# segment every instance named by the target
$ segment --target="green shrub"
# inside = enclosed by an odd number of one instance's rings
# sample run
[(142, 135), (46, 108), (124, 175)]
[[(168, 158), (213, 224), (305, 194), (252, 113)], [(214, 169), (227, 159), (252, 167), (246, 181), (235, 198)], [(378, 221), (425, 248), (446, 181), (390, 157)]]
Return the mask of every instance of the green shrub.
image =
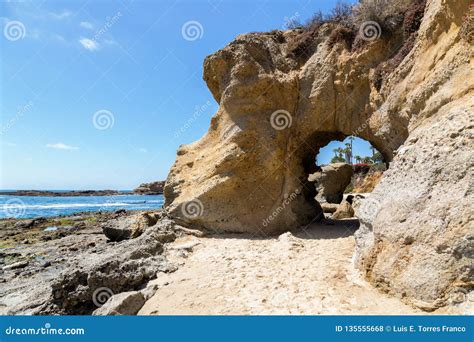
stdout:
[(315, 13), (312, 18), (299, 28), (300, 32), (292, 36), (288, 43), (289, 54), (300, 59), (308, 58), (316, 50), (315, 42), (318, 36), (320, 27), (325, 24), (330, 24), (332, 29), (328, 42), (331, 47), (339, 42), (345, 42), (348, 50), (359, 49), (366, 45), (371, 40), (360, 36), (359, 31), (366, 27), (369, 22), (376, 22), (375, 28), (380, 31), (375, 35), (388, 37), (396, 33), (403, 35), (399, 51), (395, 53), (392, 60), (379, 68), (376, 72), (379, 89), (382, 83), (382, 78), (399, 64), (412, 48), (414, 40), (413, 34), (417, 32), (423, 17), (426, 0), (361, 0), (355, 5), (351, 5), (340, 0), (329, 14), (325, 16), (321, 11)]
[(413, 34), (417, 32), (420, 26), (423, 17), (426, 4), (426, 0), (420, 0), (418, 1), (414, 1), (408, 8), (404, 16), (404, 19), (402, 27), (404, 35), (406, 39), (410, 37)]
[(355, 31), (351, 28), (342, 25), (338, 25), (332, 31), (329, 37), (329, 41), (328, 43), (330, 47), (334, 46), (336, 43), (344, 41), (349, 49), (350, 50), (351, 48), (356, 35)]
[(289, 54), (295, 58), (300, 59), (304, 59), (309, 58), (314, 51), (315, 47), (315, 42), (318, 35), (318, 31), (319, 27), (314, 27), (310, 29), (302, 29), (302, 32), (288, 39), (288, 50)]
[(358, 28), (365, 23), (371, 21), (377, 22), (380, 26), (382, 30), (381, 34), (390, 34), (397, 30), (403, 22), (404, 14), (407, 10), (412, 2), (409, 0), (360, 0), (358, 4), (354, 6), (353, 13), (353, 22)]
[(415, 43), (417, 33), (423, 17), (426, 3), (426, 0), (420, 0), (412, 3), (408, 8), (404, 16), (404, 20), (402, 25), (403, 37), (403, 41), (402, 45), (391, 58), (386, 61), (381, 63), (375, 68), (373, 82), (376, 89), (380, 90), (385, 79), (387, 77), (400, 65), (403, 60), (410, 52), (413, 48)]
[(325, 16), (321, 11), (316, 12), (301, 28), (301, 33), (293, 37), (288, 43), (288, 52), (294, 57), (301, 59), (308, 58), (313, 53), (315, 48), (316, 48), (315, 43), (320, 27), (325, 24), (330, 23), (342, 27), (333, 36), (332, 40), (333, 44), (339, 39), (348, 40), (353, 34), (349, 34), (349, 31), (353, 31), (351, 23), (352, 6), (345, 2), (339, 1), (329, 15)]

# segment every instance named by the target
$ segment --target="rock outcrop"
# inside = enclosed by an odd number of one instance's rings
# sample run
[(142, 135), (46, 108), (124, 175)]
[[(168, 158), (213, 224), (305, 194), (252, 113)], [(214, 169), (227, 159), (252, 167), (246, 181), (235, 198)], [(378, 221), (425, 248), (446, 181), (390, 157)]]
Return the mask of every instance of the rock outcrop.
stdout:
[(319, 203), (327, 202), (330, 203), (338, 203), (342, 202), (344, 191), (349, 183), (350, 184), (353, 173), (352, 166), (345, 163), (335, 163), (323, 166), (322, 165), (321, 170), (309, 175), (308, 179), (310, 182), (314, 182), (317, 194), (315, 198)]
[[(110, 225), (117, 224), (117, 220), (133, 224), (133, 220), (141, 221), (143, 217), (137, 214), (93, 213), (82, 213), (83, 217), (77, 216), (63, 217), (49, 220), (71, 220), (76, 217), (81, 219), (76, 222), (76, 227), (66, 232), (44, 232), (41, 228), (49, 222), (41, 222), (39, 227), (18, 230), (10, 220), (1, 221), (3, 236), (30, 236), (29, 244), (19, 243), (15, 245), (13, 238), (2, 240), (15, 246), (4, 250), (0, 254), (1, 275), (0, 284), (0, 315), (89, 314), (100, 307), (96, 314), (130, 314), (134, 311), (138, 311), (140, 304), (153, 293), (154, 287), (150, 286), (149, 281), (155, 278), (161, 273), (174, 272), (178, 265), (170, 261), (162, 254), (166, 245), (184, 232), (170, 220), (163, 217), (153, 225), (148, 227), (140, 236), (119, 242), (110, 242), (101, 232), (101, 225), (111, 221)], [(160, 212), (148, 212), (143, 214), (161, 217)], [(121, 294), (126, 291), (131, 297)], [(138, 290), (142, 295), (134, 293)], [(108, 302), (109, 297), (115, 298)], [(102, 308), (107, 301), (107, 307)]]
[(134, 239), (117, 244), (113, 250), (80, 261), (76, 267), (71, 266), (58, 276), (55, 282), (51, 285), (52, 289), (53, 305), (48, 308), (43, 308), (43, 313), (49, 311), (70, 314), (88, 314), (98, 307), (104, 304), (112, 295), (128, 291), (136, 290), (145, 285), (150, 280), (156, 278), (158, 272), (168, 272), (176, 270), (176, 266), (168, 262), (161, 254), (163, 250), (163, 244), (175, 240), (174, 223), (168, 219), (163, 219), (153, 226), (148, 228), (142, 235)]
[[(312, 39), (314, 48), (309, 55), (294, 57), (288, 46), (301, 32), (297, 30), (242, 35), (221, 50), (205, 59), (204, 78), (219, 107), (205, 136), (199, 142), (179, 147), (177, 159), (169, 174), (164, 191), (166, 211), (182, 225), (208, 230), (275, 234), (306, 224), (322, 216), (322, 210), (314, 200), (314, 188), (306, 179), (314, 170), (314, 161), (319, 149), (333, 140), (340, 140), (349, 135), (355, 135), (369, 141), (391, 165), (370, 197), (363, 201), (358, 211), (362, 226), (357, 234), (357, 264), (374, 284), (421, 307), (434, 308), (449, 303), (454, 293), (472, 288), (473, 226), (473, 117), (474, 100), (473, 93), (472, 47), (462, 33), (463, 19), (468, 12), (469, 1), (430, 0), (427, 4), (421, 26), (411, 42), (400, 51), (401, 37), (394, 35), (371, 39), (360, 48), (353, 48), (345, 41), (330, 41), (332, 26), (323, 24)], [(375, 77), (378, 65), (393, 65), (393, 55), (402, 61), (381, 81)]]
[(114, 219), (108, 221), (102, 225), (102, 229), (104, 234), (108, 237), (110, 241), (116, 241), (116, 242), (140, 236), (145, 230), (148, 227), (155, 225), (161, 217), (161, 215), (153, 213), (141, 213), (127, 217), (121, 217)]
[(147, 195), (151, 195), (162, 194), (163, 192), (164, 185), (165, 181), (158, 181), (154, 182), (148, 183), (143, 183), (133, 190), (134, 193), (138, 194)]

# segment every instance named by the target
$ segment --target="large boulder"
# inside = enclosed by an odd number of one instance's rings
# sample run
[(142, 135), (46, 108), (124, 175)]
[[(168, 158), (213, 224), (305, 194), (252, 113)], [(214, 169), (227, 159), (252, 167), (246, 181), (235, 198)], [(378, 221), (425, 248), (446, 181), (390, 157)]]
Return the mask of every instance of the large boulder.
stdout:
[(317, 193), (315, 199), (320, 203), (324, 202), (333, 203), (340, 203), (343, 198), (344, 191), (349, 184), (350, 184), (353, 173), (352, 166), (345, 163), (335, 163), (323, 166), (322, 165), (321, 170), (309, 175), (308, 179), (310, 182), (314, 182)]
[(322, 216), (322, 209), (314, 201), (314, 188), (307, 180), (309, 174), (314, 172), (314, 161), (319, 149), (333, 140), (341, 140), (350, 135), (356, 135), (370, 142), (390, 165), (371, 196), (363, 201), (360, 208), (361, 227), (357, 235), (357, 264), (373, 283), (415, 304), (439, 306), (449, 302), (452, 293), (472, 286), (472, 211), (474, 200), (472, 191), (474, 86), (472, 64), (472, 47), (463, 33), (470, 2), (466, 0), (453, 1), (433, 0), (428, 2), (419, 31), (400, 49), (401, 34), (382, 34), (359, 46), (331, 39), (331, 24), (321, 26), (311, 37), (311, 49), (295, 58), (290, 47), (303, 34), (299, 30), (244, 34), (204, 61), (204, 78), (219, 107), (205, 136), (193, 144), (181, 146), (165, 185), (165, 207), (170, 216), (183, 225), (209, 230), (274, 234), (306, 224)]
[(136, 315), (139, 310), (141, 309), (145, 302), (145, 297), (141, 292), (135, 291), (127, 291), (129, 292), (124, 292), (111, 296), (104, 305), (94, 311), (93, 315), (101, 316), (110, 315)]
[(354, 217), (354, 210), (352, 207), (352, 202), (347, 200), (343, 200), (338, 206), (336, 210), (331, 217), (333, 219), (346, 219)]
[(102, 225), (103, 233), (107, 236), (109, 240), (118, 242), (126, 239), (135, 238), (139, 236), (144, 232), (146, 228), (153, 225), (157, 223), (158, 219), (161, 217), (159, 213), (138, 213), (140, 214), (133, 215), (126, 217), (118, 217), (118, 218), (109, 220)]

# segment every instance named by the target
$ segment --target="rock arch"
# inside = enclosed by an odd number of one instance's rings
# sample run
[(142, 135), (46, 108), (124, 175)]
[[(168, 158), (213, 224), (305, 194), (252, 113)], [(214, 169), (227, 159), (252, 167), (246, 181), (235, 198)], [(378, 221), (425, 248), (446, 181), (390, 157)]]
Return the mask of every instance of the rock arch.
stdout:
[[(320, 148), (333, 140), (340, 140), (349, 135), (359, 136), (370, 142), (382, 152), (387, 160), (391, 159), (394, 151), (406, 138), (407, 130), (396, 118), (389, 120), (375, 117), (371, 102), (371, 90), (370, 69), (380, 61), (389, 58), (383, 42), (376, 43), (366, 51), (354, 55), (341, 44), (333, 48), (327, 44), (327, 32), (322, 30), (317, 51), (302, 66), (288, 56), (287, 43), (296, 32), (283, 32), (283, 40), (277, 33), (241, 35), (225, 48), (206, 58), (204, 65), (204, 78), (220, 107), (213, 119), (208, 133), (197, 143), (180, 147), (177, 160), (169, 175), (165, 191), (167, 211), (176, 219), (186, 224), (221, 231), (244, 232), (258, 232), (264, 234), (274, 234), (309, 223), (321, 212), (306, 195), (305, 186), (307, 173), (304, 169), (308, 160), (313, 160)], [(185, 205), (193, 201), (199, 203), (199, 216), (187, 212)], [(289, 204), (287, 197), (298, 191)], [(355, 64), (351, 67), (358, 72), (349, 69), (348, 62)]]
[(165, 207), (169, 215), (182, 224), (209, 230), (274, 234), (306, 224), (317, 217), (320, 210), (308, 198), (304, 184), (306, 161), (329, 141), (349, 135), (359, 136), (373, 144), (391, 165), (372, 195), (360, 208), (361, 227), (357, 233), (357, 263), (368, 279), (381, 288), (394, 293), (427, 310), (434, 309), (449, 302), (456, 291), (467, 291), (473, 284), (471, 266), (473, 254), (472, 216), (473, 191), (473, 93), (472, 46), (462, 35), (463, 17), (467, 14), (469, 2), (432, 0), (428, 5), (413, 48), (379, 88), (373, 85), (376, 66), (392, 57), (399, 41), (394, 38), (379, 39), (368, 44), (362, 49), (350, 50), (343, 42), (331, 45), (328, 40), (331, 29), (323, 25), (315, 39), (316, 50), (302, 61), (289, 56), (288, 45), (297, 31), (244, 34), (204, 61), (204, 78), (219, 107), (205, 136), (193, 144), (181, 146), (165, 185)]

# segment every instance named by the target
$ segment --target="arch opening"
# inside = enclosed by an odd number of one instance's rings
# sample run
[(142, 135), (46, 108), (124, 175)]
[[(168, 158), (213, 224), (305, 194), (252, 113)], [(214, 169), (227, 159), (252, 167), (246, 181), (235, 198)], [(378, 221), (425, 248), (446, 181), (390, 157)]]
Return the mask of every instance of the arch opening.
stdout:
[(388, 164), (382, 153), (370, 142), (362, 138), (344, 134), (340, 132), (317, 132), (310, 138), (311, 148), (306, 147), (305, 151), (302, 155), (302, 164), (305, 175), (305, 199), (320, 209), (318, 215), (321, 219), (331, 220), (356, 219), (354, 208), (358, 200), (368, 197), (382, 177), (383, 173), (387, 170)]

